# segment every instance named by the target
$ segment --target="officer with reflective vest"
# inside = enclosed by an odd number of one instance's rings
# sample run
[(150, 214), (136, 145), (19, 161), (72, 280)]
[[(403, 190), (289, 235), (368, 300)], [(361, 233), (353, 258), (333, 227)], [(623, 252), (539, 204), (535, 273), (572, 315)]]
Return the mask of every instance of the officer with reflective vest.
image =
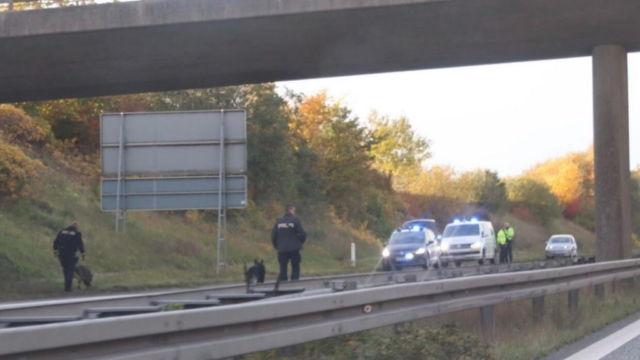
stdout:
[(295, 206), (286, 204), (284, 217), (278, 218), (273, 228), (271, 236), (273, 246), (278, 251), (278, 259), (280, 266), (280, 270), (279, 281), (288, 281), (288, 263), (291, 262), (292, 271), (291, 274), (291, 280), (298, 280), (300, 275), (301, 250), (307, 235), (302, 226), (299, 219), (295, 215)]
[(66, 292), (72, 292), (72, 284), (75, 267), (78, 261), (75, 253), (79, 251), (82, 257), (83, 261), (86, 261), (86, 257), (82, 238), (82, 234), (79, 230), (81, 225), (75, 220), (72, 225), (60, 231), (53, 243), (54, 256), (59, 259), (63, 270), (64, 279)]
[(499, 245), (500, 249), (500, 263), (505, 263), (507, 260), (507, 232), (505, 228), (503, 227), (498, 231), (496, 240)]
[(505, 223), (504, 225), (507, 243), (507, 259), (509, 263), (513, 263), (513, 240), (515, 236), (515, 232), (513, 228), (512, 227), (511, 228), (509, 223)]

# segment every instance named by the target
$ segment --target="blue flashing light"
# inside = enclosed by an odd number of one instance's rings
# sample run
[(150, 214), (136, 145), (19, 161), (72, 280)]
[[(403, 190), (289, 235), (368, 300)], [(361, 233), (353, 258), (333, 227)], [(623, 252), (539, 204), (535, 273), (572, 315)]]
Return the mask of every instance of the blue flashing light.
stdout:
[(421, 231), (422, 229), (420, 226), (416, 225), (412, 227), (412, 230), (415, 231)]
[(472, 217), (470, 221), (474, 223), (477, 223), (478, 221), (479, 220), (475, 217)]
[(461, 222), (460, 219), (454, 219), (454, 224), (459, 224)]

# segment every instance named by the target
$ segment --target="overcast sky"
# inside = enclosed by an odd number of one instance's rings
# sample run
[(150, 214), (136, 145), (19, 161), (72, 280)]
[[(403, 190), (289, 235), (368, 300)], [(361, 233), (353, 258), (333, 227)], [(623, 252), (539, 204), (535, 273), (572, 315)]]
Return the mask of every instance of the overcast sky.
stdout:
[[(593, 141), (593, 116), (591, 58), (573, 59), (445, 69), (284, 82), (278, 84), (306, 94), (313, 94), (325, 89), (336, 99), (342, 99), (360, 119), (365, 119), (372, 110), (394, 117), (404, 115), (408, 117), (417, 132), (431, 141), (433, 157), (426, 164), (448, 164), (459, 170), (485, 168), (498, 171), (500, 175), (516, 175), (539, 162), (574, 151), (584, 151)], [(629, 60), (631, 168), (635, 168), (640, 162), (640, 54), (631, 54)]]

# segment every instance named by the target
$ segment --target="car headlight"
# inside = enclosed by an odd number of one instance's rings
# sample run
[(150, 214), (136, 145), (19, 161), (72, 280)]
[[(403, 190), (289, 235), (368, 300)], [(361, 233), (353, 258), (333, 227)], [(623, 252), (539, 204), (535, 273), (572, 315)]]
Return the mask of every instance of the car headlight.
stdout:
[(382, 252), (383, 257), (389, 257), (390, 255), (390, 251), (386, 248), (384, 248)]
[(566, 245), (565, 244), (564, 249), (568, 249), (568, 246)]
[(449, 243), (447, 241), (443, 241), (441, 244), (441, 250), (447, 251), (449, 248)]
[(416, 255), (420, 255), (425, 253), (426, 252), (426, 248), (422, 247), (418, 249), (415, 253)]
[(478, 241), (474, 243), (470, 246), (473, 249), (481, 249), (483, 246), (482, 242)]

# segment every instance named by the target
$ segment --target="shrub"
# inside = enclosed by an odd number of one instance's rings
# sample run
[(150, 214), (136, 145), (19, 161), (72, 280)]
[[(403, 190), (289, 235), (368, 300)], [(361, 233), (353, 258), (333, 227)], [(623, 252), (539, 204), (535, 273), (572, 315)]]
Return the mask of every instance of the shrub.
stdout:
[[(324, 359), (343, 360), (359, 359), (364, 360), (394, 360), (398, 359), (425, 360), (489, 360), (493, 358), (488, 345), (479, 340), (476, 335), (465, 332), (458, 324), (447, 324), (438, 329), (432, 328), (423, 328), (416, 324), (404, 324), (396, 327), (396, 334), (390, 336), (382, 330), (377, 330), (349, 335), (298, 346), (295, 350), (295, 359), (316, 360)], [(250, 355), (243, 358), (256, 360), (269, 358), (273, 358), (274, 352)]]
[(508, 196), (513, 208), (521, 207), (525, 207), (530, 210), (534, 218), (544, 225), (549, 224), (552, 220), (560, 215), (560, 205), (558, 200), (551, 192), (548, 186), (541, 182), (525, 177), (512, 179), (507, 182), (507, 190)]
[(24, 196), (28, 196), (31, 192), (30, 182), (38, 176), (38, 172), (43, 165), (40, 161), (29, 158), (19, 147), (1, 142), (0, 140), (0, 199), (10, 199), (14, 200)]
[(0, 105), (0, 130), (5, 140), (12, 143), (16, 143), (37, 145), (41, 145), (51, 140), (53, 135), (50, 126), (47, 122), (38, 120), (31, 117), (21, 110), (9, 105)]

